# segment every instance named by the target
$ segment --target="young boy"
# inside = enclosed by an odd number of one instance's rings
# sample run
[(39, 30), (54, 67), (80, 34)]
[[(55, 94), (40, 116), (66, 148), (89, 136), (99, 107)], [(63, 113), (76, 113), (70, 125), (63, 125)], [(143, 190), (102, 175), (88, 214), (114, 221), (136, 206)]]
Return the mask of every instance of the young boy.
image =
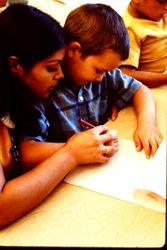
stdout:
[(137, 79), (142, 82), (149, 87), (156, 87), (161, 86), (167, 84), (167, 0), (131, 0), (127, 10), (123, 17), (129, 34), (130, 40), (130, 53), (128, 59), (123, 62), (120, 68), (125, 73)]
[[(35, 158), (39, 163), (41, 158), (36, 155), (36, 140), (42, 151), (46, 143), (40, 143), (45, 141), (56, 142), (64, 142), (75, 133), (88, 129), (80, 123), (80, 119), (84, 119), (96, 126), (100, 124), (104, 124), (112, 114), (112, 107), (116, 106), (118, 110), (123, 108), (132, 102), (134, 108), (137, 116), (137, 127), (134, 133), (134, 139), (138, 152), (144, 147), (145, 153), (148, 158), (155, 153), (162, 138), (155, 124), (155, 114), (154, 103), (149, 89), (140, 82), (122, 73), (117, 67), (128, 57), (129, 49), (129, 45), (128, 34), (121, 17), (109, 6), (101, 4), (85, 4), (72, 11), (68, 16), (64, 26), (66, 41), (66, 51), (62, 66), (65, 77), (58, 84), (49, 99), (46, 100), (45, 106), (45, 110), (39, 106), (37, 108), (41, 115), (36, 125), (31, 122), (31, 127), (28, 131), (33, 131), (33, 135), (29, 134), (27, 139), (22, 143), (21, 148), (24, 163), (30, 166)], [(28, 150), (30, 146), (32, 150)]]

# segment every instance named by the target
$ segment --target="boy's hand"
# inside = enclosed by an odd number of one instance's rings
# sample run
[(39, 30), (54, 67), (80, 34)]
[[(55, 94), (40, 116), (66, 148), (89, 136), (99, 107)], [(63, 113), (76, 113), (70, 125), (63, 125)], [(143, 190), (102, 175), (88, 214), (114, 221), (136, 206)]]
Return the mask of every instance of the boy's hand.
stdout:
[(160, 132), (158, 131), (157, 127), (153, 124), (145, 124), (147, 125), (140, 127), (139, 125), (137, 128), (134, 133), (134, 139), (137, 151), (142, 151), (140, 150), (144, 149), (146, 157), (149, 158), (154, 155), (160, 144), (162, 140), (162, 136)]
[(118, 116), (118, 112), (119, 112), (117, 107), (116, 106), (112, 106), (111, 113), (111, 119), (112, 121), (116, 120), (116, 119)]

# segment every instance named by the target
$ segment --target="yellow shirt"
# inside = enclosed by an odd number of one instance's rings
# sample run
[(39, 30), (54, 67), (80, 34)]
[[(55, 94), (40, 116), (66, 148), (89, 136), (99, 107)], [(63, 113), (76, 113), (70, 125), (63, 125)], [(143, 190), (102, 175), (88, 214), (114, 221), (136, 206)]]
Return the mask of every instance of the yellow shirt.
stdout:
[(124, 13), (123, 18), (129, 34), (130, 40), (130, 53), (128, 59), (121, 64), (124, 65), (130, 65), (135, 67), (142, 71), (155, 72), (165, 72), (167, 69), (167, 16), (162, 19), (163, 20), (157, 21), (159, 22), (135, 17), (135, 12), (134, 14), (132, 10), (130, 6), (129, 6), (127, 11)]

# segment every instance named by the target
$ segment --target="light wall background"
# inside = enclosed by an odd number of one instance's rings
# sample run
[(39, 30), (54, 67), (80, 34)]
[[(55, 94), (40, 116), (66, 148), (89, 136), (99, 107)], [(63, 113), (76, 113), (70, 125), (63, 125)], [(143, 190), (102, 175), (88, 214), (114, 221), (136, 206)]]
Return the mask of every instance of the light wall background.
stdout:
[(86, 3), (103, 3), (109, 5), (115, 9), (121, 16), (122, 14), (130, 1), (131, 0), (62, 0), (65, 4), (65, 5), (57, 3), (56, 2), (55, 0), (29, 0), (28, 3), (28, 4), (33, 5), (46, 12), (53, 16), (57, 21), (59, 21), (61, 25), (63, 25), (66, 18), (66, 17), (71, 10), (80, 5)]

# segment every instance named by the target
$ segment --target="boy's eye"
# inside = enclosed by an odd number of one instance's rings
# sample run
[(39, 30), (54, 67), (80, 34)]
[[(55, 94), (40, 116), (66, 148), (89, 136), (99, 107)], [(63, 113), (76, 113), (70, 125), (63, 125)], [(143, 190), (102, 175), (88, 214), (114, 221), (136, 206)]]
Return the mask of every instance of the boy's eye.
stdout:
[(96, 68), (96, 73), (99, 74), (103, 74), (104, 72), (104, 71), (97, 69)]
[(58, 71), (58, 67), (47, 67), (47, 71), (50, 72), (57, 72)]

